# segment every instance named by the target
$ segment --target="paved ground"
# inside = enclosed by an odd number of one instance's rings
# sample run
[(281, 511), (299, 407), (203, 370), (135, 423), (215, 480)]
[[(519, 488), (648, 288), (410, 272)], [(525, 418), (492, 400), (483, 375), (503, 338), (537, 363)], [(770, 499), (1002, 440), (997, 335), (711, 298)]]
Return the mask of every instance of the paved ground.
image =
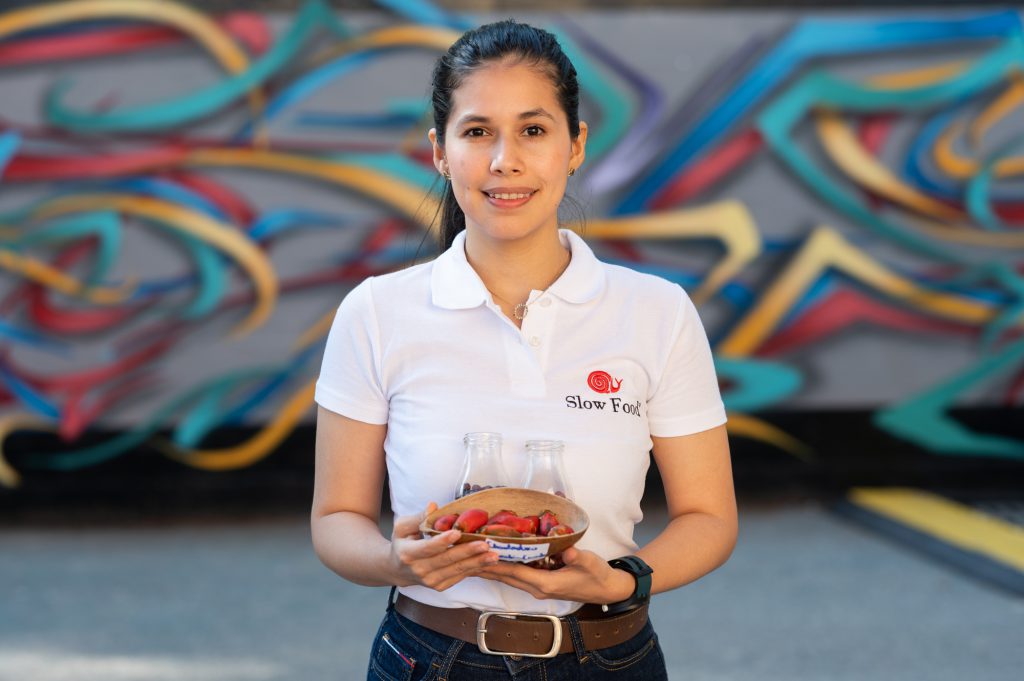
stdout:
[[(0, 527), (0, 679), (42, 681), (222, 681), (364, 679), (367, 646), (382, 612), (386, 591), (348, 585), (321, 566), (312, 552), (305, 517), (290, 516), (256, 520), (91, 528)], [(884, 680), (977, 681), (1018, 679), (1024, 664), (1024, 600), (987, 587), (836, 517), (812, 502), (779, 506), (743, 506), (740, 545), (727, 566), (691, 586), (656, 597), (653, 614), (674, 679), (705, 681)], [(647, 536), (659, 515), (655, 511), (641, 533)]]

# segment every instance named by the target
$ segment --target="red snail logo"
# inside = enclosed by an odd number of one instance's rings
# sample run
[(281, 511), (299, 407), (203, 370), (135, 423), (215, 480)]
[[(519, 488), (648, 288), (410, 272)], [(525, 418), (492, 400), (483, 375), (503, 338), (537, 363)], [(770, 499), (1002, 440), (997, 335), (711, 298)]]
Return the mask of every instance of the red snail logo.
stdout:
[(588, 387), (594, 391), (600, 393), (615, 393), (619, 391), (622, 383), (622, 379), (614, 379), (606, 372), (598, 370), (590, 373), (587, 380)]

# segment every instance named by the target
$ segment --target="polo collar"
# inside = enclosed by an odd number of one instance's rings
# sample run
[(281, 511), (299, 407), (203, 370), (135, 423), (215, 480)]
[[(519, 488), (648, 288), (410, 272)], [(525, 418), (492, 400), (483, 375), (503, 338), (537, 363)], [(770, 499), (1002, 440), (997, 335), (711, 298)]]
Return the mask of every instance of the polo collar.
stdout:
[[(435, 259), (431, 275), (432, 303), (446, 309), (468, 309), (484, 304), (489, 297), (489, 293), (478, 275), (468, 262), (465, 253), (465, 231), (455, 236), (452, 246)], [(584, 240), (572, 231), (560, 228), (559, 237), (563, 245), (568, 246), (572, 256), (569, 265), (559, 278), (549, 287), (547, 292), (571, 303), (582, 304), (594, 299), (603, 291), (605, 284), (605, 274), (600, 263)]]

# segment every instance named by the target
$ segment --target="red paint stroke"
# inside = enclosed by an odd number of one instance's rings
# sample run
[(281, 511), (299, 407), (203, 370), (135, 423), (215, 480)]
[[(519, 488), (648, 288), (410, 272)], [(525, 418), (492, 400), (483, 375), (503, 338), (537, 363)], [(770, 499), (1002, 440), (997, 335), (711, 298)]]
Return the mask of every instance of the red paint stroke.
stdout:
[(249, 227), (256, 218), (256, 211), (249, 203), (244, 196), (229, 186), (210, 177), (199, 173), (176, 170), (162, 174), (165, 178), (197, 193), (216, 206), (227, 215), (231, 223), (243, 227)]
[(109, 387), (98, 395), (90, 402), (86, 404), (87, 389), (72, 392), (64, 404), (57, 432), (64, 442), (74, 442), (101, 415), (108, 412), (118, 403), (129, 397), (138, 395), (157, 385), (156, 376), (151, 372), (138, 374)]
[(7, 369), (20, 380), (45, 394), (86, 391), (111, 380), (119, 378), (133, 370), (166, 354), (178, 340), (177, 335), (169, 335), (135, 352), (104, 365), (58, 376), (51, 376), (30, 372), (9, 362), (5, 362)]
[(653, 210), (663, 210), (682, 203), (714, 186), (755, 154), (761, 150), (764, 145), (760, 132), (754, 128), (740, 133), (691, 166), (681, 175), (671, 180), (655, 197), (651, 204)]
[[(858, 123), (856, 132), (859, 142), (871, 155), (877, 158), (890, 135), (897, 115), (893, 113), (877, 113), (863, 116)], [(877, 212), (881, 209), (885, 201), (880, 195), (868, 190), (864, 191), (871, 209)]]
[(876, 300), (858, 291), (842, 288), (835, 291), (807, 310), (794, 322), (775, 334), (758, 348), (756, 355), (766, 357), (791, 352), (803, 346), (819, 342), (851, 325), (863, 322), (910, 332), (914, 331), (978, 336), (979, 330), (976, 326), (940, 320), (921, 313), (905, 310), (883, 301)]
[[(143, 302), (117, 307), (102, 307), (95, 309), (83, 309), (59, 308), (51, 302), (49, 290), (41, 284), (29, 281), (23, 288), (4, 301), (4, 309), (12, 307), (12, 297), (16, 296), (27, 301), (29, 315), (36, 327), (47, 332), (64, 335), (93, 334), (111, 330), (129, 320), (148, 306)], [(66, 271), (86, 257), (91, 256), (98, 244), (98, 238), (93, 235), (60, 252), (54, 261), (54, 266), (62, 271)]]
[[(382, 222), (368, 235), (357, 251), (359, 257), (352, 262), (297, 277), (279, 280), (278, 290), (282, 295), (311, 288), (345, 282), (355, 284), (369, 277), (387, 273), (403, 267), (408, 263), (374, 265), (367, 262), (375, 253), (391, 245), (405, 230), (406, 223), (399, 219), (390, 219)], [(150, 326), (136, 330), (118, 343), (118, 352), (169, 335), (183, 335), (200, 322), (234, 308), (250, 304), (255, 301), (255, 293), (251, 290), (244, 290), (227, 297), (202, 320), (169, 320), (159, 321)]]
[(18, 154), (11, 159), (3, 175), (4, 182), (48, 181), (103, 178), (138, 175), (169, 166), (180, 165), (191, 151), (187, 146), (172, 143), (135, 151), (115, 153), (97, 153), (89, 155), (46, 155)]
[[(67, 60), (76, 60), (136, 52), (181, 43), (187, 37), (174, 28), (159, 26), (121, 26), (31, 38), (0, 44), (0, 66), (20, 66)], [(268, 49), (273, 40), (273, 34), (265, 18), (254, 12), (232, 12), (215, 20), (219, 27), (238, 40), (254, 55), (261, 55)]]

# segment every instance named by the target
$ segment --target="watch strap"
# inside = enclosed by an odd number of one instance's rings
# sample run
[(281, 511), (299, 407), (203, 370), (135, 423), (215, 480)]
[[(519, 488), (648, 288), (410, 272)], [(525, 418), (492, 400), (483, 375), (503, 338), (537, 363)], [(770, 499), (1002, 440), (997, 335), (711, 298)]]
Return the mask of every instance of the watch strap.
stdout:
[(608, 614), (620, 613), (648, 602), (650, 597), (653, 570), (639, 557), (630, 555), (607, 561), (611, 567), (629, 572), (635, 579), (636, 584), (632, 595), (622, 601), (602, 606), (602, 611)]

